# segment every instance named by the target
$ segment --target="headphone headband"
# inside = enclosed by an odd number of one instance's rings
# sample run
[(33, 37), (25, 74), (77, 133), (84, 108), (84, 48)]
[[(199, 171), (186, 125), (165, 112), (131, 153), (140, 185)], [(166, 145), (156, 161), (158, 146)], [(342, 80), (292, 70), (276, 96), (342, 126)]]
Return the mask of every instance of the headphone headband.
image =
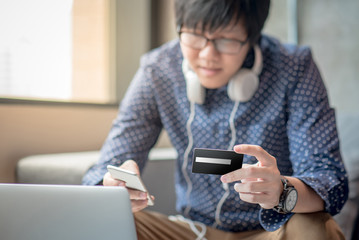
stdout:
[(258, 76), (259, 76), (262, 70), (263, 61), (262, 58), (262, 54), (260, 49), (258, 45), (256, 45), (252, 48), (254, 48), (254, 52), (255, 56), (254, 57), (254, 63), (252, 69), (253, 72)]

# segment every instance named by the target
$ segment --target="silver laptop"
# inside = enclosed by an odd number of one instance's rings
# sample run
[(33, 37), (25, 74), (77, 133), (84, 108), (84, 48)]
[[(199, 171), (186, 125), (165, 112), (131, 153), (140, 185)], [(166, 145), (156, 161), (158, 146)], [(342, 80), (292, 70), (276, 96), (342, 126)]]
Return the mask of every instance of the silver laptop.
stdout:
[(0, 184), (0, 240), (66, 240), (133, 240), (137, 239), (136, 235), (135, 226), (128, 193), (126, 189), (118, 187), (53, 185)]

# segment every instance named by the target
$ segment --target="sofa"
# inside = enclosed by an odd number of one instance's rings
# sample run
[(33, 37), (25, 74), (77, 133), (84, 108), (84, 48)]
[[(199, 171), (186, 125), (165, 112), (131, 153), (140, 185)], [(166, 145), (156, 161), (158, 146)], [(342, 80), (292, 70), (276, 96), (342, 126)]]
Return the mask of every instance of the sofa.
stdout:
[(345, 235), (347, 240), (359, 240), (359, 167), (359, 113), (347, 112), (337, 112), (337, 124), (340, 141), (342, 157), (348, 173), (349, 181), (349, 197), (340, 214), (336, 215), (335, 219), (341, 227)]
[[(17, 165), (17, 182), (22, 183), (45, 184), (81, 184), (82, 177), (89, 168), (96, 162), (99, 157), (99, 151), (83, 152), (54, 154), (29, 156), (20, 160)], [(338, 128), (343, 158), (348, 172), (350, 193), (348, 200), (340, 214), (336, 215), (335, 219), (339, 224), (348, 240), (359, 240), (359, 223), (358, 219), (359, 205), (359, 113), (338, 113), (337, 118)], [(176, 214), (175, 205), (174, 176), (175, 160), (177, 156), (176, 151), (172, 148), (154, 148), (149, 155), (149, 161), (141, 177), (142, 177), (150, 193), (156, 197), (156, 205), (148, 209), (158, 211), (167, 214)]]

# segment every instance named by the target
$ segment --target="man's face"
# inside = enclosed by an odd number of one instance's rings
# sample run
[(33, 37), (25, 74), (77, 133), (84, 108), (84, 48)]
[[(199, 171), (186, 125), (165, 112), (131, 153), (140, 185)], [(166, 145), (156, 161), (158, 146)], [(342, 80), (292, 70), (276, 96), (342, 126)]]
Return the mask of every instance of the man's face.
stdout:
[[(227, 54), (229, 53), (222, 53), (216, 49), (213, 42), (208, 41), (206, 45), (201, 49), (195, 49), (188, 46), (181, 42), (181, 48), (184, 56), (188, 61), (191, 68), (197, 75), (202, 86), (211, 89), (219, 88), (227, 84), (230, 79), (241, 67), (249, 49), (249, 43), (247, 42), (241, 47), (237, 53)], [(212, 33), (205, 31), (202, 33), (201, 29), (190, 29), (185, 27), (184, 25), (180, 31), (194, 33), (203, 36), (211, 40), (221, 38), (238, 40), (244, 42), (247, 40), (247, 34), (241, 22), (240, 22), (235, 25), (231, 24), (224, 28), (221, 28)]]

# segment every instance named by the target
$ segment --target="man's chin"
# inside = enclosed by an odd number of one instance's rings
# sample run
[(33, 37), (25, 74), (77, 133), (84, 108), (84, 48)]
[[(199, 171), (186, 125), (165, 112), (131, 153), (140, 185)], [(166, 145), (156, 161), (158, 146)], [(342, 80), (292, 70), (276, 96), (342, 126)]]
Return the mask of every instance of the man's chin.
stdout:
[(201, 85), (206, 88), (209, 89), (217, 89), (222, 87), (226, 85), (227, 83), (228, 82), (218, 81), (213, 80), (209, 81), (207, 80), (205, 81), (201, 81)]

